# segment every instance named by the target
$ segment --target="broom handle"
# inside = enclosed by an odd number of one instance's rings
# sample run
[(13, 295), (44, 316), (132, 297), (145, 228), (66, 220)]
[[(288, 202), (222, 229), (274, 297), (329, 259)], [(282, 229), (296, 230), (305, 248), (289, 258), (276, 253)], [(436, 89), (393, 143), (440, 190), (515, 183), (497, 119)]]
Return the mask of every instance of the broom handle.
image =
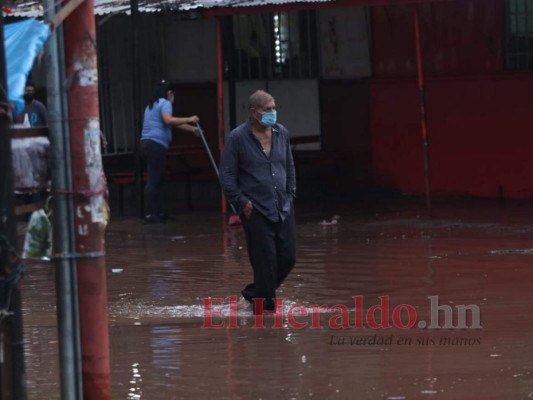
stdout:
[[(211, 152), (204, 135), (203, 130), (200, 125), (198, 121), (197, 123), (197, 127), (199, 131), (199, 135), (208, 154), (209, 158), (218, 178), (220, 178), (218, 168), (214, 159)], [(233, 204), (229, 202), (229, 204), (234, 215), (238, 215), (237, 211), (235, 209)]]
[(211, 152), (204, 135), (203, 130), (200, 125), (201, 124), (197, 123), (197, 127), (199, 131), (199, 135), (208, 154), (209, 158), (218, 178), (219, 178), (219, 173), (218, 168), (214, 159)]

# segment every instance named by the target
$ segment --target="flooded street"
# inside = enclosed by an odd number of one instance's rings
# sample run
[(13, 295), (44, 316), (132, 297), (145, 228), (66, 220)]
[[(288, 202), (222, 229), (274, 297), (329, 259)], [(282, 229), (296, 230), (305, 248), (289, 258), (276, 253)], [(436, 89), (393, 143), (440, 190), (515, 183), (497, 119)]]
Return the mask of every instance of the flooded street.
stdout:
[[(112, 398), (158, 400), (181, 399), (413, 399), (508, 400), (533, 398), (533, 289), (533, 203), (461, 200), (435, 202), (433, 219), (426, 219), (423, 201), (416, 200), (369, 204), (351, 202), (297, 206), (298, 258), (296, 266), (277, 296), (284, 300), (282, 326), (276, 326), (275, 316), (264, 316), (265, 329), (255, 327), (250, 310), (238, 310), (237, 328), (228, 327), (230, 319), (229, 296), (236, 295), (252, 279), (242, 227), (227, 227), (226, 218), (217, 212), (184, 213), (165, 225), (145, 225), (133, 218), (113, 218), (107, 229), (107, 256), (112, 383)], [(29, 400), (59, 400), (58, 344), (55, 309), (55, 280), (52, 264), (31, 262), (22, 282)], [(389, 301), (388, 326), (372, 330), (365, 317), (363, 329), (355, 327), (356, 295), (363, 303), (364, 315), (373, 306)], [(473, 305), (479, 308), (481, 328), (473, 329), (476, 313), (466, 312), (466, 328), (423, 328), (418, 322), (435, 323), (431, 301), (438, 301), (440, 326), (445, 323), (446, 305), (453, 314), (453, 326), (461, 325), (460, 306)], [(204, 329), (203, 299), (212, 298), (216, 315), (211, 321), (216, 324), (226, 323), (225, 329)], [(333, 329), (331, 321), (339, 323), (342, 306), (349, 310), (350, 328)], [(410, 320), (407, 310), (416, 310), (416, 325), (402, 330)], [(336, 225), (320, 226), (321, 220), (330, 220), (335, 213), (341, 217)], [(287, 318), (293, 305), (309, 315)], [(299, 330), (293, 319), (307, 326)], [(313, 306), (326, 306), (319, 314)], [(388, 322), (378, 317), (376, 324)]]

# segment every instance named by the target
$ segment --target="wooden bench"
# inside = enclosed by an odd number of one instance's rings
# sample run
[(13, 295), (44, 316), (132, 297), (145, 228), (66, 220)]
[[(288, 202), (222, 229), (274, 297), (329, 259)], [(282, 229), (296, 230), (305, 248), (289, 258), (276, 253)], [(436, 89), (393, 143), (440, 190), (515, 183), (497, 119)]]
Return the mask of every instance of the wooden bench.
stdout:
[(296, 169), (303, 165), (324, 166), (334, 166), (336, 172), (340, 172), (340, 164), (343, 158), (343, 157), (336, 154), (325, 153), (322, 149), (312, 150), (300, 150), (298, 146), (308, 144), (321, 144), (321, 137), (317, 135), (310, 136), (296, 136), (290, 138), (291, 147)]
[(23, 204), (17, 204), (15, 208), (15, 213), (17, 217), (31, 213), (34, 211), (41, 209), (45, 207), (45, 201), (43, 200), (39, 200), (39, 201)]
[(308, 136), (296, 136), (290, 137), (290, 140), (291, 146), (293, 150), (297, 150), (297, 146), (302, 144), (321, 143), (321, 137), (318, 135), (312, 135)]
[[(109, 174), (108, 178), (109, 182), (118, 187), (119, 203), (119, 212), (122, 217), (124, 214), (124, 187), (128, 185), (132, 185), (137, 183), (137, 175), (133, 172), (115, 172)], [(165, 175), (165, 181), (174, 181), (179, 179), (185, 177), (186, 191), (186, 204), (188, 209), (192, 211), (191, 184), (191, 175), (197, 174), (203, 172), (205, 168), (190, 168), (186, 170), (176, 171), (168, 171)], [(146, 183), (147, 175), (145, 172), (142, 177), (142, 184)]]
[(302, 148), (302, 145), (318, 143), (322, 144), (321, 137), (316, 135), (312, 136), (297, 136), (290, 139), (295, 165), (298, 187), (305, 181), (311, 179), (313, 182), (318, 181), (326, 183), (323, 187), (330, 187), (336, 194), (348, 190), (345, 175), (351, 173), (351, 167), (355, 161), (353, 159), (353, 155), (348, 152), (339, 152), (327, 151), (323, 147), (315, 149)]
[[(171, 146), (167, 153), (167, 170), (165, 174), (165, 181), (174, 181), (184, 177), (186, 186), (186, 204), (188, 209), (192, 210), (191, 185), (191, 176), (204, 172), (208, 169), (204, 167), (195, 167), (188, 162), (186, 156), (192, 156), (205, 153), (205, 149), (201, 146), (192, 145), (194, 146)], [(133, 171), (109, 172), (108, 179), (110, 183), (118, 187), (119, 201), (119, 209), (121, 217), (124, 213), (124, 186), (131, 185), (138, 183), (137, 174)], [(147, 176), (145, 172), (142, 177), (142, 184), (146, 182)]]

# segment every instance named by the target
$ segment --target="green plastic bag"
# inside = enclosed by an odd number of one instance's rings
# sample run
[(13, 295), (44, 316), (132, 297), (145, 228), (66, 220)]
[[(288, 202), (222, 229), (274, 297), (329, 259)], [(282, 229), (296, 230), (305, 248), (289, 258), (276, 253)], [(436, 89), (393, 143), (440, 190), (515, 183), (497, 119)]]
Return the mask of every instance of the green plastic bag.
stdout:
[(50, 260), (52, 249), (52, 227), (47, 214), (42, 208), (32, 213), (28, 225), (24, 243), (22, 257), (25, 258), (29, 258), (45, 260)]

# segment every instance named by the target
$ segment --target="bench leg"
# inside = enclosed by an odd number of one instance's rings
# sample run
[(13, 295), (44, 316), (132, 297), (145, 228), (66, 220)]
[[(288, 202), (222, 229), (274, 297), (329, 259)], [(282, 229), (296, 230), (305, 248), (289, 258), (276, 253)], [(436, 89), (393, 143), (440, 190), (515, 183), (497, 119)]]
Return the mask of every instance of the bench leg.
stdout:
[(123, 194), (123, 186), (125, 185), (118, 185), (119, 191), (119, 208), (120, 216), (122, 217), (124, 214)]
[(186, 175), (186, 199), (188, 211), (193, 209), (191, 197), (191, 186), (190, 175), (188, 172)]

